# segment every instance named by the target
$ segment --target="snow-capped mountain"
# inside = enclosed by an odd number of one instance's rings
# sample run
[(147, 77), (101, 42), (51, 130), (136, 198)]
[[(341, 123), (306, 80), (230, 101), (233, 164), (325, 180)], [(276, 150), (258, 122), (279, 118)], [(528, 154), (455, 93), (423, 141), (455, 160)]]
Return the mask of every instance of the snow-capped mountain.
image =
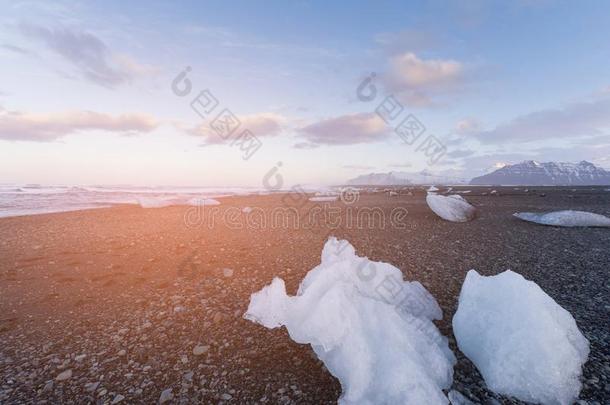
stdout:
[(597, 167), (593, 164), (586, 161), (582, 161), (578, 163), (554, 162), (541, 163), (531, 160), (512, 165), (507, 165), (486, 175), (473, 178), (469, 183), (475, 185), (580, 185), (610, 185), (610, 171)]
[(448, 184), (464, 184), (468, 183), (465, 179), (451, 173), (434, 174), (424, 169), (423, 171), (414, 173), (393, 171), (386, 173), (373, 173), (362, 175), (347, 181), (346, 184), (351, 185), (415, 185)]

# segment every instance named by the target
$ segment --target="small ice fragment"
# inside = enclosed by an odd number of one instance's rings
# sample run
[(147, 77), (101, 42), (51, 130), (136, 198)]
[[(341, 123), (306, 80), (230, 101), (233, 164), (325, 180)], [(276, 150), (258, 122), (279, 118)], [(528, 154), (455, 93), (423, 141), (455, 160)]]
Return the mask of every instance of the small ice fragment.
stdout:
[(137, 200), (139, 204), (143, 208), (159, 208), (171, 206), (173, 204), (172, 200), (167, 198), (157, 197), (138, 197)]
[(330, 238), (324, 246), (320, 265), (311, 270), (301, 282), (296, 296), (288, 296), (282, 279), (275, 277), (271, 284), (252, 295), (245, 318), (269, 328), (285, 326), (292, 340), (298, 343), (310, 345), (332, 374), (340, 380), (343, 391), (338, 404), (447, 404), (448, 400), (443, 391), (451, 386), (455, 358), (444, 338), (431, 320), (442, 318), (442, 313), (435, 299), (420, 283), (404, 281), (401, 270), (387, 263), (375, 262), (356, 255), (354, 247), (347, 242)]
[(458, 391), (454, 390), (451, 390), (448, 394), (449, 402), (450, 400), (451, 405), (476, 405), (471, 401)]
[(458, 195), (452, 195), (444, 196), (431, 193), (427, 193), (426, 201), (431, 210), (440, 217), (448, 221), (455, 222), (466, 222), (474, 218), (476, 211), (475, 207), (471, 205), (462, 197)]
[(581, 387), (580, 378), (582, 365), (586, 362), (589, 352), (589, 344), (578, 328), (572, 315), (560, 306), (536, 284), (509, 270), (495, 276), (485, 277), (470, 269), (461, 290), (458, 309), (453, 319), (453, 329), (459, 349), (477, 366), (490, 390), (501, 394), (513, 396), (523, 401), (546, 404), (571, 404), (578, 396)]
[(197, 206), (206, 206), (219, 205), (220, 203), (219, 201), (214, 199), (208, 198), (201, 198), (195, 197), (197, 198), (193, 198), (188, 201), (188, 205)]
[(313, 197), (309, 198), (309, 201), (316, 202), (328, 202), (335, 201), (339, 198), (336, 196), (319, 196), (317, 197)]
[(315, 194), (314, 195), (318, 197), (321, 196), (336, 196), (339, 194), (336, 192), (331, 190), (327, 190), (325, 191), (321, 191), (315, 192)]
[(242, 213), (246, 213), (247, 214), (251, 212), (252, 210), (252, 208), (248, 206), (247, 206), (242, 209)]
[(426, 190), (429, 192), (435, 192), (439, 190), (438, 188), (433, 185), (432, 185)]
[(602, 215), (583, 211), (564, 210), (545, 213), (519, 212), (512, 215), (522, 220), (536, 223), (544, 225), (568, 227), (610, 227), (610, 218)]

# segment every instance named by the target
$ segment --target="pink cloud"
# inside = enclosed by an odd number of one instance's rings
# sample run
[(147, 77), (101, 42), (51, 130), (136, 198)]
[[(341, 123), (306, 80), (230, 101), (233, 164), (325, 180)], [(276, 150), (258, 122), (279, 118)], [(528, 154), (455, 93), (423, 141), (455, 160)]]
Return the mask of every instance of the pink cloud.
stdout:
[(156, 119), (146, 114), (130, 113), (113, 116), (108, 114), (86, 111), (76, 111), (48, 114), (41, 114), (7, 111), (0, 111), (0, 139), (15, 140), (38, 141), (42, 142), (55, 140), (64, 136), (88, 130), (100, 130), (115, 133), (128, 134), (146, 132), (150, 132), (159, 125)]
[(347, 115), (323, 120), (307, 126), (299, 130), (300, 135), (306, 139), (309, 143), (315, 144), (340, 145), (364, 143), (375, 142), (383, 139), (388, 135), (389, 129), (382, 119), (377, 114), (371, 113), (357, 113), (359, 114)]
[[(272, 113), (257, 113), (259, 114), (243, 115), (237, 117), (241, 123), (240, 127), (236, 130), (239, 134), (246, 129), (251, 131), (254, 136), (259, 137), (268, 137), (278, 135), (283, 129), (286, 118), (280, 115)], [(223, 143), (224, 139), (214, 132), (208, 121), (194, 127), (186, 128), (178, 124), (178, 128), (191, 135), (203, 137), (206, 144), (216, 144)]]

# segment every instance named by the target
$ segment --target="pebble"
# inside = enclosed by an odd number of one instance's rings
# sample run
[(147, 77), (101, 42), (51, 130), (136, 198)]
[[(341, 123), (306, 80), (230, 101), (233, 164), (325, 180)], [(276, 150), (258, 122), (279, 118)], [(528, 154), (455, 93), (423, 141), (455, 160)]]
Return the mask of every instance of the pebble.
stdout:
[(57, 375), (56, 380), (58, 381), (62, 381), (70, 379), (72, 376), (72, 370), (70, 369), (68, 369)]
[(214, 315), (213, 322), (216, 324), (220, 323), (222, 321), (223, 317), (222, 313), (218, 312)]
[(228, 277), (226, 278), (232, 277), (234, 272), (233, 269), (228, 268), (224, 268), (223, 271), (223, 273), (224, 277)]
[(231, 395), (227, 393), (223, 393), (221, 396), (221, 399), (224, 400), (228, 400), (232, 399), (232, 395)]
[(48, 381), (45, 385), (43, 389), (43, 392), (47, 393), (52, 391), (53, 387), (53, 381)]
[(170, 388), (163, 391), (162, 392), (159, 399), (159, 404), (162, 404), (169, 401), (173, 399), (172, 389)]
[(115, 404), (121, 402), (125, 397), (123, 395), (119, 394), (118, 395), (117, 394), (113, 400), (112, 400), (111, 404)]
[(94, 392), (98, 387), (100, 383), (99, 380), (98, 382), (92, 383), (87, 383), (85, 386), (85, 390), (88, 392)]
[(195, 356), (199, 356), (207, 352), (209, 348), (209, 346), (198, 345), (193, 348), (193, 353)]

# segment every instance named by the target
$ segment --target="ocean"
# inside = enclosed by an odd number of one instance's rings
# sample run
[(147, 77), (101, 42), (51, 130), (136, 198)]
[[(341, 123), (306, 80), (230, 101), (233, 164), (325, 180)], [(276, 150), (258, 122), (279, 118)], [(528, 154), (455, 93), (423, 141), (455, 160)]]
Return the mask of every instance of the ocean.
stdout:
[(127, 204), (140, 205), (144, 207), (159, 207), (173, 205), (188, 205), (200, 198), (208, 198), (255, 194), (269, 194), (263, 189), (240, 187), (153, 187), (129, 186), (77, 186), (26, 184), (0, 184), (0, 217), (7, 217), (71, 211), (109, 207), (121, 204)]

